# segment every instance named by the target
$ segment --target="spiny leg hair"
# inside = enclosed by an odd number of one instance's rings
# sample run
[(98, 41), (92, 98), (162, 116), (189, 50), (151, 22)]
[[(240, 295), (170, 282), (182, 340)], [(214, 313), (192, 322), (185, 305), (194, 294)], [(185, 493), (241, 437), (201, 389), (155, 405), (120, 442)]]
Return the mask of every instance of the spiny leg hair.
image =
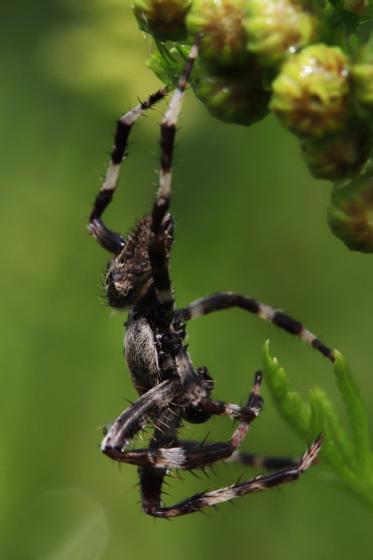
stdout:
[(163, 381), (139, 397), (136, 402), (122, 413), (113, 423), (109, 428), (103, 439), (101, 446), (101, 450), (107, 455), (114, 459), (117, 459), (117, 455), (121, 453), (122, 449), (127, 446), (139, 431), (143, 429), (149, 418), (157, 413), (159, 414), (163, 409), (167, 409), (180, 393), (181, 387), (177, 379)]
[(92, 211), (89, 219), (88, 230), (102, 246), (111, 253), (119, 254), (124, 245), (124, 240), (123, 236), (107, 228), (101, 219), (102, 214), (110, 203), (112, 199), (117, 186), (121, 165), (126, 156), (126, 152), (129, 136), (134, 123), (142, 114), (145, 110), (149, 109), (165, 97), (168, 89), (164, 88), (157, 91), (124, 115), (118, 120), (109, 164), (104, 181), (98, 194), (95, 199)]
[(218, 504), (229, 501), (237, 497), (266, 490), (272, 488), (297, 480), (315, 461), (319, 452), (322, 442), (322, 438), (320, 435), (312, 444), (297, 464), (286, 468), (268, 475), (260, 475), (250, 480), (241, 483), (237, 483), (214, 491), (199, 493), (177, 504), (167, 507), (162, 506), (160, 499), (156, 502), (154, 494), (149, 494), (149, 500), (146, 491), (148, 487), (148, 480), (143, 481), (142, 490), (142, 494), (143, 508), (146, 513), (152, 516), (162, 518), (168, 518), (180, 516), (200, 511), (207, 507), (217, 506)]
[[(164, 440), (155, 435), (157, 444), (151, 449), (139, 449), (128, 451), (123, 448), (129, 441), (129, 430), (127, 426), (132, 415), (127, 415), (127, 424), (119, 417), (122, 429), (116, 433), (117, 438), (106, 436), (102, 445), (103, 451), (112, 458), (120, 462), (142, 466), (151, 465), (157, 468), (166, 469), (191, 469), (202, 468), (215, 462), (228, 458), (236, 451), (248, 432), (250, 425), (261, 412), (263, 403), (260, 393), (260, 387), (263, 375), (259, 371), (255, 376), (254, 385), (239, 423), (228, 443), (218, 443), (189, 448), (182, 446), (162, 448), (158, 446)], [(160, 423), (158, 418), (158, 427), (161, 432), (166, 428), (166, 434), (170, 430), (169, 421)], [(125, 432), (126, 437), (122, 436)]]
[(161, 163), (159, 175), (159, 186), (155, 202), (153, 207), (151, 220), (152, 236), (149, 248), (149, 255), (152, 268), (153, 279), (158, 300), (163, 307), (171, 313), (173, 309), (174, 302), (168, 264), (167, 247), (164, 228), (164, 222), (170, 205), (171, 193), (172, 165), (177, 120), (182, 106), (182, 102), (194, 62), (197, 57), (200, 38), (198, 37), (191, 48), (181, 76), (173, 94), (161, 125)]
[[(230, 456), (225, 459), (223, 459), (224, 463), (235, 463), (255, 469), (262, 469), (271, 471), (274, 470), (279, 470), (288, 467), (297, 465), (298, 460), (288, 457), (266, 456), (244, 452), (237, 449)], [(201, 446), (200, 442), (188, 440), (179, 440), (180, 445), (185, 448), (190, 449), (197, 448)]]

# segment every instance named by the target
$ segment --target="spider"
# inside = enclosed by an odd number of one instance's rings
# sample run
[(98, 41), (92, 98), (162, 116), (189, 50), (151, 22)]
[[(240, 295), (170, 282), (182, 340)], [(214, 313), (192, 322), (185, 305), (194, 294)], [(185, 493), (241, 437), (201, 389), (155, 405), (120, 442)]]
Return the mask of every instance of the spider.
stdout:
[[(109, 229), (102, 221), (102, 214), (111, 201), (117, 185), (121, 163), (125, 160), (129, 135), (136, 119), (166, 96), (167, 90), (162, 88), (118, 120), (110, 163), (102, 186), (95, 199), (88, 226), (89, 231), (103, 248), (111, 253), (112, 257), (107, 267), (104, 288), (110, 307), (128, 312), (124, 345), (127, 365), (139, 398), (118, 416), (106, 430), (101, 446), (102, 452), (115, 461), (137, 465), (139, 474), (142, 506), (145, 513), (160, 518), (168, 518), (188, 514), (247, 494), (264, 490), (295, 480), (315, 462), (323, 437), (318, 437), (298, 461), (282, 458), (266, 458), (240, 452), (239, 447), (253, 421), (261, 412), (263, 403), (260, 393), (262, 374), (256, 372), (252, 389), (244, 406), (214, 400), (211, 396), (215, 384), (205, 367), (194, 368), (185, 343), (185, 322), (222, 309), (238, 307), (269, 321), (311, 345), (330, 360), (334, 362), (333, 352), (300, 323), (284, 313), (253, 299), (229, 292), (219, 292), (198, 300), (179, 310), (175, 306), (169, 271), (174, 225), (169, 211), (171, 192), (171, 173), (176, 124), (191, 71), (198, 53), (199, 37), (191, 49), (161, 125), (161, 159), (158, 190), (150, 213), (138, 221), (133, 230), (125, 237)], [(247, 465), (275, 471), (213, 491), (202, 492), (171, 506), (165, 506), (161, 499), (163, 479), (173, 469), (193, 470), (211, 465), (218, 461), (237, 461)], [(208, 444), (181, 440), (176, 435), (183, 421), (194, 423), (205, 423), (213, 415), (227, 416), (239, 422), (228, 442)], [(148, 448), (138, 449), (131, 446), (134, 438), (150, 423), (155, 427)]]

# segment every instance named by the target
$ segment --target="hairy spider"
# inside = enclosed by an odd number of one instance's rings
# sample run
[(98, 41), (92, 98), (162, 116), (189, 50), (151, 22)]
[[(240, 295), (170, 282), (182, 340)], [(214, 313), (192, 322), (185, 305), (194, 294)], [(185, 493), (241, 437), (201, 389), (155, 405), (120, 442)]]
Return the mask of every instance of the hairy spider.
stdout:
[[(296, 335), (333, 361), (333, 352), (297, 321), (284, 313), (253, 299), (229, 292), (219, 292), (196, 301), (181, 310), (175, 310), (173, 293), (169, 273), (170, 254), (173, 241), (173, 220), (169, 211), (171, 191), (171, 172), (176, 123), (193, 64), (198, 52), (198, 38), (191, 49), (183, 71), (161, 124), (161, 161), (158, 192), (150, 214), (141, 219), (126, 237), (112, 231), (101, 221), (102, 214), (112, 199), (116, 188), (121, 164), (125, 157), (129, 135), (136, 118), (167, 95), (165, 89), (159, 90), (118, 120), (111, 160), (102, 186), (95, 200), (88, 227), (90, 232), (103, 247), (113, 254), (106, 271), (105, 290), (110, 307), (128, 311), (125, 340), (125, 357), (135, 387), (140, 396), (137, 401), (123, 412), (108, 428), (101, 445), (102, 452), (116, 461), (138, 465), (143, 511), (155, 517), (167, 518), (191, 513), (246, 494), (263, 490), (297, 479), (315, 460), (321, 445), (321, 437), (317, 438), (298, 462), (283, 458), (260, 458), (237, 450), (252, 422), (261, 411), (263, 402), (260, 395), (261, 373), (257, 373), (246, 405), (241, 406), (211, 399), (214, 382), (205, 368), (193, 366), (185, 344), (185, 322), (212, 312), (233, 307), (238, 307), (269, 321), (291, 334)], [(161, 490), (165, 475), (172, 469), (190, 470), (204, 467), (221, 460), (238, 461), (246, 465), (274, 470), (272, 474), (263, 475), (213, 491), (199, 493), (175, 505), (166, 508), (161, 501)], [(178, 440), (177, 432), (183, 421), (198, 423), (206, 422), (213, 415), (224, 415), (239, 421), (230, 441), (210, 444)], [(135, 449), (129, 447), (135, 436), (150, 423), (155, 427), (148, 449)]]

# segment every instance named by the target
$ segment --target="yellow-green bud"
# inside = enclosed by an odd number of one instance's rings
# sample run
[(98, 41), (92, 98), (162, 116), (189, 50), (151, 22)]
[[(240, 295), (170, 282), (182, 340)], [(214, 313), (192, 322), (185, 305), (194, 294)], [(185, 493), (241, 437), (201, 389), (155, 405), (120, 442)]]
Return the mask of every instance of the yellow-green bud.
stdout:
[(245, 125), (253, 124), (267, 115), (270, 95), (268, 91), (263, 88), (261, 71), (252, 59), (249, 63), (239, 69), (232, 69), (219, 73), (212, 73), (203, 65), (199, 64), (192, 82), (192, 86), (198, 98), (203, 102), (210, 113), (222, 121)]
[(355, 62), (352, 66), (351, 71), (355, 96), (360, 103), (368, 108), (373, 109), (373, 36), (360, 51)]
[(248, 0), (248, 16), (245, 22), (248, 35), (248, 50), (257, 56), (263, 65), (270, 65), (279, 63), (288, 53), (293, 53), (297, 49), (310, 43), (315, 36), (316, 28), (316, 18), (310, 13), (304, 10), (299, 0)]
[(320, 44), (316, 44), (305, 48), (299, 53), (288, 59), (284, 64), (279, 75), (272, 84), (273, 93), (271, 103), (271, 108), (277, 115), (285, 126), (298, 134), (313, 137), (322, 137), (341, 129), (345, 126), (349, 111), (349, 95), (350, 91), (349, 82), (348, 59), (341, 49)]
[(135, 0), (133, 6), (134, 13), (139, 25), (140, 29), (152, 35), (157, 39), (165, 41), (168, 40), (179, 40), (185, 38), (187, 34), (185, 21), (187, 13), (191, 5), (191, 0)]
[(369, 253), (373, 252), (373, 175), (372, 172), (361, 176), (333, 189), (331, 202), (328, 211), (328, 221), (331, 228), (335, 235), (339, 238), (352, 250)]
[(335, 181), (355, 176), (361, 169), (368, 159), (370, 151), (370, 130), (366, 123), (359, 121), (351, 124), (345, 129), (328, 137), (320, 139), (304, 139), (301, 143), (303, 156), (313, 176), (320, 179), (327, 179)]
[(247, 36), (244, 24), (244, 17), (246, 13), (246, 9), (244, 0), (194, 0), (190, 11), (187, 18), (187, 25), (190, 36), (194, 37), (197, 33), (201, 33), (202, 39), (200, 50), (201, 57), (218, 66), (225, 65), (236, 64), (243, 61), (247, 56)]

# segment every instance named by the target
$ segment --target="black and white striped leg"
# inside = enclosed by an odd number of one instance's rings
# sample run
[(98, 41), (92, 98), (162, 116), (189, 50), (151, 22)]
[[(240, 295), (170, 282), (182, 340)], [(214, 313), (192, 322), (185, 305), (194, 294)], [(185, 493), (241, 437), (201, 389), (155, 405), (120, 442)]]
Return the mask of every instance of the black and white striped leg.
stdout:
[(282, 469), (290, 467), (294, 467), (297, 465), (297, 461), (291, 458), (287, 457), (280, 457), (262, 456), (254, 454), (243, 452), (236, 450), (230, 457), (226, 459), (226, 463), (238, 463), (245, 466), (256, 469), (260, 469), (269, 470), (269, 471)]
[[(212, 399), (209, 397), (203, 397), (194, 405), (189, 405), (185, 410), (184, 416), (187, 421), (193, 423), (202, 423), (207, 421), (212, 415), (223, 416), (227, 416), (233, 419), (237, 419), (239, 420), (245, 417), (247, 413), (247, 406), (240, 405), (223, 401)], [(256, 374), (261, 376), (261, 373)]]
[[(149, 445), (149, 450), (152, 451), (163, 447), (167, 449), (175, 444), (176, 436), (176, 431), (180, 424), (180, 415), (170, 408), (163, 411), (156, 421), (154, 434)], [(143, 466), (139, 467), (138, 472), (142, 497), (145, 487), (150, 507), (155, 507), (159, 502), (162, 491), (163, 482), (167, 472), (167, 468), (157, 468), (148, 463)]]
[[(243, 452), (237, 449), (227, 458), (222, 460), (227, 463), (235, 463), (255, 469), (262, 469), (271, 471), (274, 470), (279, 470), (284, 468), (296, 466), (298, 462), (295, 458), (283, 457), (265, 456)], [(197, 448), (201, 446), (200, 442), (187, 440), (179, 441), (180, 445), (186, 449)]]
[(223, 416), (227, 416), (233, 419), (239, 419), (243, 417), (246, 413), (246, 407), (236, 404), (207, 398), (203, 398), (198, 404), (198, 409), (202, 412), (206, 413), (210, 417), (213, 415)]
[(209, 296), (196, 300), (184, 308), (176, 311), (175, 315), (177, 321), (186, 321), (200, 317), (213, 312), (236, 307), (242, 309), (258, 316), (263, 319), (271, 322), (281, 329), (289, 333), (298, 337), (305, 342), (313, 347), (331, 361), (335, 362), (335, 357), (332, 349), (328, 347), (298, 321), (283, 312), (258, 301), (254, 299), (230, 292), (218, 292)]
[(129, 111), (118, 120), (115, 134), (113, 147), (110, 161), (104, 181), (100, 190), (94, 202), (93, 209), (90, 216), (88, 226), (88, 230), (103, 247), (111, 253), (118, 254), (121, 250), (124, 244), (124, 238), (119, 234), (107, 228), (101, 219), (102, 214), (111, 201), (117, 185), (121, 165), (126, 155), (128, 140), (133, 124), (142, 113), (153, 106), (159, 101), (165, 97), (167, 90), (162, 89), (149, 96), (145, 101), (139, 104), (133, 109)]
[(183, 71), (161, 124), (161, 159), (159, 177), (159, 186), (151, 217), (152, 229), (152, 239), (150, 243), (149, 252), (157, 298), (166, 311), (171, 311), (173, 307), (173, 297), (168, 265), (168, 255), (166, 233), (167, 226), (166, 221), (170, 219), (167, 215), (170, 203), (171, 193), (172, 163), (177, 119), (180, 112), (184, 95), (193, 65), (198, 53), (199, 37), (191, 48)]
[(172, 506), (166, 507), (163, 506), (160, 499), (157, 501), (154, 491), (154, 487), (150, 485), (148, 480), (142, 481), (142, 498), (143, 508), (146, 513), (152, 516), (162, 518), (170, 518), (200, 511), (207, 507), (216, 506), (221, 503), (226, 502), (238, 497), (272, 488), (297, 480), (315, 461), (319, 452), (322, 442), (322, 438), (320, 435), (302, 457), (297, 464), (268, 475), (261, 475), (244, 482), (231, 485), (214, 491), (198, 493), (191, 497)]
[[(120, 462), (143, 466), (151, 465), (152, 467), (169, 470), (176, 469), (183, 469), (187, 470), (201, 468), (221, 460), (226, 459), (234, 453), (245, 438), (251, 424), (262, 410), (262, 399), (260, 395), (261, 373), (256, 373), (254, 385), (245, 408), (245, 413), (242, 417), (229, 442), (216, 443), (207, 445), (189, 446), (182, 445), (163, 447), (166, 434), (175, 434), (175, 426), (172, 426), (172, 417), (160, 423), (157, 419), (157, 429), (161, 431), (161, 435), (154, 434), (154, 444), (152, 448), (144, 449), (126, 450), (117, 446), (110, 448), (110, 457)], [(173, 444), (173, 440), (168, 439), (167, 443)]]
[(137, 433), (143, 429), (151, 416), (155, 415), (160, 416), (163, 409), (167, 409), (180, 393), (181, 389), (179, 380), (166, 380), (157, 385), (139, 397), (137, 401), (120, 415), (109, 428), (101, 443), (101, 448), (102, 452), (113, 459), (117, 459), (121, 454), (124, 447), (128, 446)]

